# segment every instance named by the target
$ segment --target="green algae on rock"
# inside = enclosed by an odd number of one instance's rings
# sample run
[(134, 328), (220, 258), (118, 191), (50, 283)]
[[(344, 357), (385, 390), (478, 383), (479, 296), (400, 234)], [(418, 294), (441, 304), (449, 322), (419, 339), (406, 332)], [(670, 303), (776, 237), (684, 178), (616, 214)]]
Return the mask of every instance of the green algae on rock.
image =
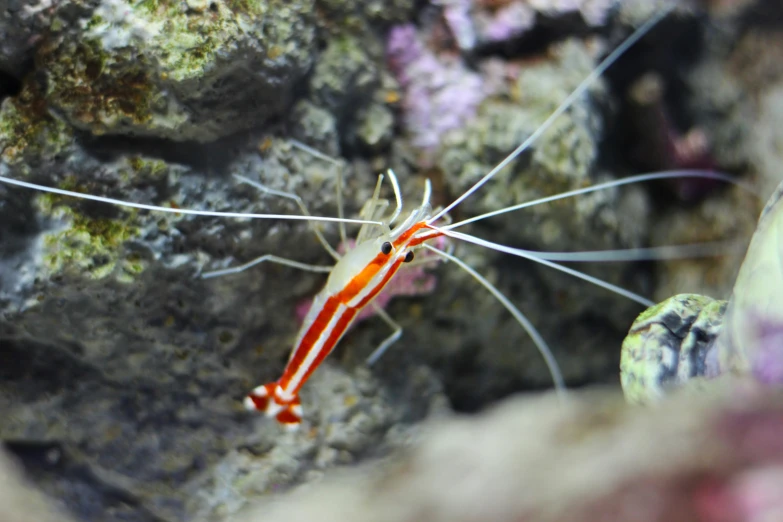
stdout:
[(394, 23), (399, 23), (409, 19), (413, 14), (415, 6), (415, 0), (318, 0), (319, 11), (322, 15), (322, 25), (331, 32), (338, 34), (344, 34), (349, 32), (354, 34), (369, 31), (372, 26), (384, 26)]
[[(144, 267), (140, 260), (131, 256), (124, 258), (122, 254), (122, 247), (125, 242), (140, 235), (140, 229), (136, 221), (137, 211), (122, 209), (118, 211), (124, 216), (118, 218), (104, 217), (92, 217), (84, 214), (67, 204), (66, 197), (52, 194), (41, 194), (36, 199), (36, 205), (42, 214), (58, 220), (65, 221), (65, 225), (44, 233), (43, 238), (43, 263), (52, 276), (70, 270), (75, 270), (89, 279), (102, 279), (112, 274), (119, 264), (123, 271), (118, 275), (118, 280), (126, 280), (142, 271)], [(67, 190), (89, 192), (86, 188), (79, 185), (75, 178), (69, 177), (58, 187)]]
[(73, 133), (68, 124), (50, 113), (42, 94), (33, 83), (28, 81), (17, 96), (5, 99), (0, 107), (0, 160), (7, 165), (14, 167), (16, 175), (28, 175), (34, 166), (59, 154), (73, 144)]

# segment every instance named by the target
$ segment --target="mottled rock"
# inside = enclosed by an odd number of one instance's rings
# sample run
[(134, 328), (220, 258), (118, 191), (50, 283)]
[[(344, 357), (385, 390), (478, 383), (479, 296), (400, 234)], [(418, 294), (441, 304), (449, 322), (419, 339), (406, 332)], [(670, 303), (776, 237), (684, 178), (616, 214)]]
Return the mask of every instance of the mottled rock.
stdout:
[(326, 28), (338, 33), (367, 31), (372, 26), (378, 26), (383, 27), (392, 23), (406, 22), (413, 14), (415, 5), (415, 0), (320, 0), (319, 5), (326, 19)]
[[(551, 49), (553, 60), (529, 64), (516, 70), (512, 82), (502, 96), (489, 99), (480, 106), (478, 114), (465, 128), (453, 132), (444, 139), (444, 148), (438, 165), (443, 171), (454, 193), (461, 193), (533, 132), (558, 106), (595, 65), (595, 48), (572, 39)], [(583, 185), (593, 173), (598, 153), (598, 143), (603, 127), (600, 103), (605, 97), (605, 85), (599, 82), (588, 94), (578, 100), (569, 110), (569, 118), (560, 118), (522, 158), (497, 177), (504, 185), (504, 191), (483, 190), (460, 206), (463, 212), (482, 213), (547, 194)], [(572, 207), (579, 205), (589, 212), (596, 212), (596, 204), (612, 197), (605, 192), (586, 196), (578, 203), (574, 200), (531, 210), (537, 226), (528, 227), (531, 234), (542, 237), (546, 246), (559, 247), (583, 235), (554, 229), (547, 236), (545, 218), (553, 206)], [(514, 222), (518, 219), (517, 213), (494, 219), (493, 223)], [(587, 218), (570, 218), (570, 222), (577, 226)]]
[(620, 367), (620, 379), (626, 399), (632, 403), (653, 403), (659, 401), (667, 392), (700, 379), (717, 377), (720, 373), (720, 363), (716, 341), (722, 330), (727, 301), (715, 301), (711, 297), (689, 294), (680, 294), (648, 309), (637, 318), (623, 343)]
[(356, 139), (361, 147), (371, 152), (377, 153), (381, 152), (389, 146), (393, 138), (394, 126), (394, 116), (390, 109), (383, 105), (375, 103), (369, 106), (359, 117), (359, 122)]
[(47, 28), (52, 21), (56, 9), (61, 2), (60, 0), (5, 0), (0, 11), (0, 70), (15, 77), (20, 78), (32, 62), (36, 45), (44, 38)]
[(341, 37), (333, 40), (321, 55), (316, 65), (310, 85), (314, 99), (317, 103), (342, 119), (353, 115), (357, 109), (366, 104), (380, 85), (378, 66), (364, 48), (360, 40), (350, 37)]
[(54, 163), (61, 163), (63, 159), (79, 152), (74, 145), (74, 131), (68, 124), (50, 112), (40, 87), (29, 80), (16, 96), (4, 99), (0, 108), (0, 157), (5, 168), (11, 168), (15, 176), (26, 177), (40, 167), (52, 167)]

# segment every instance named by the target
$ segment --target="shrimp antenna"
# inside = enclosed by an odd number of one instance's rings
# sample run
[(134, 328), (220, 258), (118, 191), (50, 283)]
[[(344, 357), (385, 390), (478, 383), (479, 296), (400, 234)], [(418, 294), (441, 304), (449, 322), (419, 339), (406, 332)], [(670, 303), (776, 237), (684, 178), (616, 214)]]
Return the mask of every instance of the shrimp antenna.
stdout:
[(497, 251), (528, 259), (563, 272), (586, 281), (636, 302), (646, 307), (655, 306), (654, 302), (642, 296), (630, 291), (579, 271), (569, 268), (536, 256), (534, 252), (515, 248), (488, 241), (477, 237), (462, 233), (431, 226), (430, 228), (441, 233), (445, 236), (471, 243)]
[(700, 178), (724, 181), (732, 184), (759, 196), (759, 191), (750, 184), (735, 179), (725, 174), (710, 171), (690, 170), (675, 170), (650, 173), (632, 176), (566, 192), (553, 195), (507, 207), (476, 216), (465, 220), (441, 227), (441, 229), (450, 230), (468, 224), (513, 211), (580, 195), (630, 184), (648, 181), (678, 178)]
[(511, 314), (514, 318), (528, 333), (546, 362), (548, 368), (553, 380), (556, 391), (560, 397), (564, 398), (566, 391), (566, 387), (559, 367), (550, 349), (544, 339), (525, 315), (503, 294), (485, 278), (460, 259), (431, 245), (423, 244), (422, 246), (460, 267), (475, 279), (491, 293)]
[(390, 167), (387, 172), (390, 182), (392, 185), (395, 197), (396, 203), (396, 207), (394, 212), (392, 216), (389, 221), (390, 225), (394, 223), (399, 216), (402, 210), (402, 200), (401, 193), (398, 181), (396, 175)]
[(70, 191), (31, 183), (0, 176), (0, 182), (29, 189), (82, 199), (111, 204), (116, 206), (188, 215), (237, 218), (270, 219), (330, 222), (360, 224), (384, 225), (378, 221), (329, 217), (300, 215), (241, 213), (198, 210), (166, 207), (130, 202), (116, 199)]
[(423, 194), (421, 207), (424, 207), (430, 204), (430, 202), (432, 191), (432, 185), (430, 179), (426, 177), (425, 182), (425, 186)]
[(570, 108), (573, 103), (624, 53), (647, 33), (676, 7), (676, 3), (672, 3), (653, 16), (638, 28), (612, 52), (594, 69), (544, 122), (543, 124), (501, 162), (453, 202), (429, 219), (427, 224), (432, 224), (476, 191), (515, 159), (539, 138), (542, 134), (548, 130), (557, 118)]
[(551, 252), (524, 250), (519, 249), (539, 259), (551, 261), (572, 262), (617, 262), (640, 261), (654, 261), (717, 256), (732, 250), (740, 251), (746, 247), (742, 242), (722, 241), (720, 242), (706, 242), (681, 245), (669, 246), (591, 251), (569, 252)]
[[(343, 182), (343, 163), (320, 151), (295, 139), (289, 139), (289, 143), (293, 146), (317, 158), (332, 164), (336, 167), (337, 171), (336, 190), (336, 198), (338, 217), (340, 219), (344, 219)], [(347, 244), (347, 234), (344, 220), (339, 223), (339, 230), (340, 238), (343, 244)]]

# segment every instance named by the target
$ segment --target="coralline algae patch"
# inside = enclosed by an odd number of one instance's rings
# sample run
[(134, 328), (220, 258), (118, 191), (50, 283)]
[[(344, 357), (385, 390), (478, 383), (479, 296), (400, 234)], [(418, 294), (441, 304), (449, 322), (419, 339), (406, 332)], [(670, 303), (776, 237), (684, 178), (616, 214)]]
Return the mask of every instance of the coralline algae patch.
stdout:
[[(122, 247), (126, 241), (139, 237), (141, 230), (137, 222), (137, 212), (133, 210), (120, 210), (123, 216), (119, 218), (99, 217), (90, 217), (80, 212), (67, 204), (64, 197), (51, 194), (42, 194), (35, 199), (36, 208), (44, 215), (62, 223), (62, 225), (42, 234), (43, 244), (43, 265), (50, 274), (60, 274), (69, 270), (76, 270), (89, 279), (102, 279), (113, 273), (119, 263), (122, 268), (122, 274), (118, 274), (118, 280), (126, 280), (144, 269), (143, 263), (134, 256), (122, 257)], [(59, 187), (68, 190), (79, 190), (67, 180)]]

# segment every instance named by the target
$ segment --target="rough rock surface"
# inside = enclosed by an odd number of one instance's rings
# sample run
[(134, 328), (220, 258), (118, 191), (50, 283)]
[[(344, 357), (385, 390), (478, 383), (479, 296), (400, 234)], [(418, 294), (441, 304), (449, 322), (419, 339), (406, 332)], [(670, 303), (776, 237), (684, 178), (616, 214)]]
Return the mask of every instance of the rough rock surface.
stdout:
[[(363, 360), (389, 332), (380, 320), (367, 320), (353, 329), (302, 392), (307, 424), (298, 435), (282, 435), (274, 425), (238, 410), (242, 396), (253, 386), (279, 376), (297, 328), (296, 307), (323, 284), (323, 276), (267, 264), (231, 277), (200, 281), (199, 272), (237, 264), (267, 253), (321, 265), (331, 261), (302, 222), (206, 218), (123, 209), (0, 185), (0, 437), (40, 487), (66, 504), (76, 519), (189, 520), (197, 516), (222, 520), (249, 499), (317, 478), (324, 469), (356, 463), (407, 443), (419, 420), (445, 409), (476, 410), (514, 392), (552, 386), (546, 367), (527, 336), (498, 303), (456, 266), (436, 266), (437, 290), (427, 298), (397, 298), (387, 310), (405, 329), (401, 342), (369, 372)], [(587, 36), (565, 22), (556, 35), (462, 56), (435, 2), (414, 11), (412, 1), (381, 2), (131, 1), (45, 2), (35, 19), (50, 32), (23, 50), (35, 58), (21, 69), (0, 67), (20, 80), (0, 106), (0, 175), (93, 194), (172, 207), (246, 212), (299, 213), (295, 205), (236, 182), (233, 173), (259, 180), (273, 189), (298, 192), (313, 214), (335, 216), (335, 166), (292, 146), (293, 137), (340, 159), (344, 165), (346, 213), (352, 217), (371, 196), (376, 174), (391, 166), (398, 173), (407, 202), (420, 199), (425, 174), (433, 180), (435, 204), (446, 204), (532, 131), (605, 52), (644, 18), (621, 11), (599, 34)], [(626, 85), (660, 62), (690, 66), (671, 30), (692, 44), (711, 31), (695, 17), (668, 18), (663, 28), (642, 41), (640, 49), (578, 102), (532, 150), (452, 214), (455, 220), (502, 205), (623, 176), (636, 169), (618, 136)], [(457, 244), (457, 254), (491, 280), (522, 309), (550, 343), (570, 385), (618, 380), (619, 346), (639, 307), (611, 294), (520, 260)], [(680, 205), (670, 188), (658, 186), (610, 191), (472, 226), (469, 232), (508, 244), (536, 249), (572, 250), (628, 247), (655, 243), (662, 214)], [(460, 123), (437, 135), (436, 145), (425, 151), (413, 144), (410, 111), (424, 110), (449, 77), (440, 75), (451, 62), (480, 76), (487, 89)], [(420, 105), (410, 103), (400, 71), (385, 53), (392, 25), (413, 23), (432, 60)], [(661, 280), (647, 264), (587, 266), (585, 270), (653, 297)], [(703, 103), (681, 86), (682, 69), (658, 71), (674, 83), (678, 108)], [(676, 230), (705, 230), (692, 207), (681, 212)], [(723, 215), (758, 214), (745, 200), (727, 198)], [(721, 129), (723, 119), (705, 109), (681, 126), (700, 125), (699, 114), (711, 113), (710, 128)], [(325, 235), (336, 246), (337, 228), (324, 224)], [(54, 465), (45, 457), (54, 450), (64, 457)], [(720, 196), (705, 190), (704, 205)], [(757, 169), (757, 156), (750, 156), (748, 171)], [(198, 53), (185, 43), (203, 43)]]

